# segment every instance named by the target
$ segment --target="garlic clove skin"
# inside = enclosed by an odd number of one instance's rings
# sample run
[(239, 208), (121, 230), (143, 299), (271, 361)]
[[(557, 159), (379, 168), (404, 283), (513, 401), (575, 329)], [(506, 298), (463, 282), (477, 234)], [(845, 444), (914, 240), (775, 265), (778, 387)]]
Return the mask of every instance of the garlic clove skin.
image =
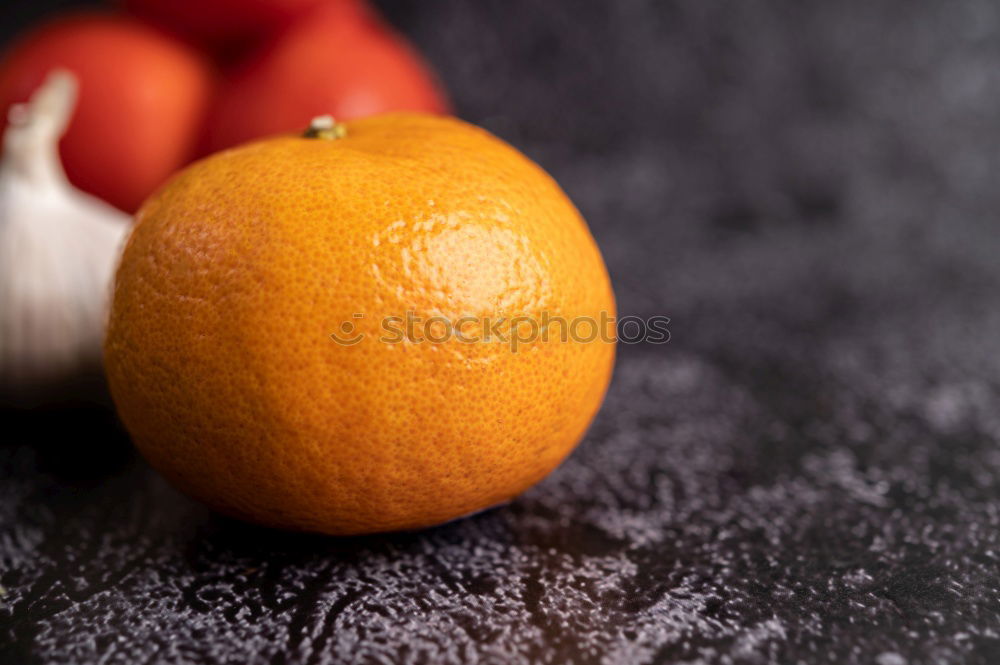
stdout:
[(113, 274), (130, 228), (130, 218), (113, 207), (70, 186), (58, 156), (58, 142), (69, 122), (75, 103), (77, 83), (71, 73), (57, 70), (52, 73), (27, 104), (12, 107), (0, 157), (0, 393), (5, 401), (21, 404), (42, 402), (79, 377), (80, 373), (99, 366)]

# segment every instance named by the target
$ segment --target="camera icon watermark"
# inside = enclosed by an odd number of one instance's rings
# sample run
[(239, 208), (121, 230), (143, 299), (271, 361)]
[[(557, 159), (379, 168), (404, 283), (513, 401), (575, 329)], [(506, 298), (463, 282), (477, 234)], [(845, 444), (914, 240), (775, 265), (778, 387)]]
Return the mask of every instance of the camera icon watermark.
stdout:
[[(400, 316), (384, 316), (379, 320), (377, 341), (384, 344), (505, 344), (512, 353), (539, 342), (584, 343), (664, 344), (670, 341), (669, 316), (656, 316), (645, 318), (634, 316), (617, 317), (602, 311), (598, 317), (585, 316), (568, 318), (543, 311), (540, 316), (491, 317), (463, 316), (454, 320), (443, 316), (421, 317), (411, 310)], [(367, 317), (364, 313), (354, 313), (350, 320), (343, 321), (335, 332), (330, 333), (330, 338), (340, 346), (355, 346), (370, 336), (361, 331), (359, 323)]]

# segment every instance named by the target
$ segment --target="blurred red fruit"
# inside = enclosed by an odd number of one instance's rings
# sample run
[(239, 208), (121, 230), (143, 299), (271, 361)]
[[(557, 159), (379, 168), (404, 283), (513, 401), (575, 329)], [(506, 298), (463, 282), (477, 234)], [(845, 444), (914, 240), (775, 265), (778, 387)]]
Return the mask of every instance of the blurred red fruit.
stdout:
[(216, 50), (266, 36), (273, 33), (297, 17), (322, 4), (356, 5), (362, 0), (123, 0), (124, 6), (134, 14), (199, 44)]
[(208, 124), (206, 145), (212, 151), (232, 146), (258, 137), (305, 128), (313, 117), (324, 114), (343, 120), (389, 111), (402, 110), (444, 113), (450, 108), (434, 76), (408, 43), (370, 12), (351, 10), (332, 4), (321, 7), (300, 19), (250, 58), (222, 87)]
[(53, 68), (62, 67), (75, 73), (79, 81), (79, 99), (75, 114), (59, 147), (68, 178), (78, 187), (132, 213), (150, 192), (192, 157), (213, 89), (213, 76), (207, 63), (185, 46), (136, 21), (107, 15), (83, 15), (53, 21), (23, 36), (0, 60), (0, 109), (5, 113), (12, 103), (25, 101)]

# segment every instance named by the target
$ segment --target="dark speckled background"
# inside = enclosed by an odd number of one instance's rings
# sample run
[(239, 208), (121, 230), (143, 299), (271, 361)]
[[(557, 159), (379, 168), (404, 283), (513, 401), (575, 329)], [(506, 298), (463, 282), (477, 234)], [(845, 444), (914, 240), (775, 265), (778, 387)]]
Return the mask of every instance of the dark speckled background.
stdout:
[[(4, 663), (694, 663), (1000, 663), (1000, 11), (996, 2), (888, 0), (875, 2), (664, 0), (571, 1), (541, 0), (381, 1), (388, 17), (424, 49), (452, 91), (460, 114), (512, 141), (552, 172), (582, 209), (606, 255), (623, 314), (671, 316), (672, 341), (665, 346), (624, 346), (606, 404), (577, 453), (549, 479), (508, 506), (426, 532), (359, 539), (306, 537), (259, 529), (218, 518), (170, 489), (134, 455), (106, 409), (84, 407), (32, 413), (6, 412), (0, 430), (0, 660)], [(7, 29), (42, 12), (39, 4), (7, 3)]]

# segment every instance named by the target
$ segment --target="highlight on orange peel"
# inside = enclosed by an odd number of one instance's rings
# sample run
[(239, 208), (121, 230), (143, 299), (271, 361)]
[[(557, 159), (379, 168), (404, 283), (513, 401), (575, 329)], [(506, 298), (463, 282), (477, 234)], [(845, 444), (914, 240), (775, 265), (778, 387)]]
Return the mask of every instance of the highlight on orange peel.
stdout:
[(305, 133), (265, 139), (213, 155), (183, 170), (142, 207), (118, 271), (105, 348), (107, 376), (120, 416), (142, 454), (178, 488), (228, 515), (269, 526), (342, 535), (427, 527), (496, 505), (519, 494), (549, 474), (577, 445), (603, 400), (614, 362), (614, 340), (561, 334), (552, 321), (599, 321), (616, 313), (612, 289), (601, 255), (582, 217), (554, 180), (525, 156), (485, 131), (453, 118), (396, 112), (339, 124), (323, 119)]

